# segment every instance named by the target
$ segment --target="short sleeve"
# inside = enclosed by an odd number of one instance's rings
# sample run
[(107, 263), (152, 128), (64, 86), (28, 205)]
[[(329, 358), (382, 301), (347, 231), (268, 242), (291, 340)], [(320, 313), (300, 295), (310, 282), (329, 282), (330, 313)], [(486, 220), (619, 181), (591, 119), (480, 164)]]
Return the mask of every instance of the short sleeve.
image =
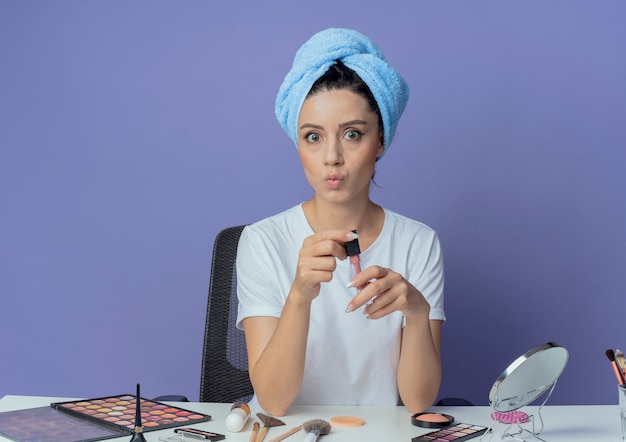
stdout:
[(237, 317), (237, 328), (242, 329), (241, 323), (244, 318), (254, 316), (268, 316), (279, 317), (282, 311), (283, 302), (276, 274), (275, 254), (268, 250), (268, 242), (259, 231), (255, 231), (251, 226), (246, 226), (240, 237), (236, 261), (237, 279), (238, 312)]
[(416, 284), (416, 288), (423, 294), (431, 306), (430, 315), (430, 320), (440, 320), (445, 322), (446, 318), (444, 310), (444, 272), (443, 255), (440, 242), (437, 235), (433, 230), (430, 244), (428, 249), (428, 253), (423, 270)]

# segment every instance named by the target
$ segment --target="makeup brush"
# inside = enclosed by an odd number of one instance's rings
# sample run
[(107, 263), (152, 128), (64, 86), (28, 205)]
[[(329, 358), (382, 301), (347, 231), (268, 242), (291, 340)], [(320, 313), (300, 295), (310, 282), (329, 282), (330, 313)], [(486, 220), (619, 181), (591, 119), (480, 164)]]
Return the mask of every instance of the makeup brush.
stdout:
[(252, 430), (250, 435), (249, 442), (255, 442), (257, 437), (257, 436), (260, 426), (259, 422), (254, 422)]
[(331, 428), (331, 424), (321, 419), (315, 419), (303, 423), (302, 428), (308, 433), (303, 442), (315, 442), (320, 435), (326, 435), (330, 432)]
[(264, 439), (267, 432), (269, 428), (276, 426), (281, 426), (286, 424), (281, 420), (272, 416), (267, 415), (262, 413), (257, 413), (257, 417), (260, 419), (263, 424), (263, 426), (258, 434), (257, 439), (256, 437), (256, 442), (262, 442)]
[(618, 384), (622, 385), (626, 385), (626, 380), (624, 379), (624, 375), (618, 365), (616, 360), (615, 359), (615, 354), (613, 350), (608, 348), (605, 352), (613, 367), (618, 383)]
[(270, 440), (269, 442), (279, 442), (294, 434), (302, 429), (302, 425), (299, 425), (284, 433), (283, 433), (276, 437)]
[(626, 377), (626, 360), (624, 354), (620, 349), (616, 349), (615, 352), (615, 357), (625, 377)]
[(141, 416), (141, 405), (140, 386), (139, 382), (136, 387), (136, 407), (135, 422), (135, 426), (133, 434), (131, 438), (131, 442), (147, 442), (143, 434), (143, 430)]

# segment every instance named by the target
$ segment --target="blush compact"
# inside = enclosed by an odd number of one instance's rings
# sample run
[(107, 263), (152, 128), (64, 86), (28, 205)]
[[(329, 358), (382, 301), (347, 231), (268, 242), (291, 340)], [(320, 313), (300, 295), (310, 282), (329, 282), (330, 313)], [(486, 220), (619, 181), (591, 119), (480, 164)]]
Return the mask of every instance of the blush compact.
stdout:
[(446, 427), (450, 425), (454, 422), (454, 417), (450, 415), (440, 413), (426, 412), (421, 413), (417, 413), (411, 416), (411, 423), (415, 426), (426, 428), (442, 428)]

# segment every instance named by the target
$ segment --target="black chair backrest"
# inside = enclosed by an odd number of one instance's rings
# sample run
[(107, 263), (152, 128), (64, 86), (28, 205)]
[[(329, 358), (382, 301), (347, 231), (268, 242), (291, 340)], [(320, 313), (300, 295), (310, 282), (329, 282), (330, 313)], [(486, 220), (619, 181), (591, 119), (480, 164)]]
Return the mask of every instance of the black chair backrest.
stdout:
[(245, 225), (226, 228), (219, 232), (214, 243), (207, 307), (199, 400), (203, 402), (218, 402), (223, 403), (246, 402), (253, 396), (253, 389), (249, 379), (247, 354), (244, 333), (235, 327), (238, 303), (236, 291), (236, 268), (235, 263), (239, 238)]

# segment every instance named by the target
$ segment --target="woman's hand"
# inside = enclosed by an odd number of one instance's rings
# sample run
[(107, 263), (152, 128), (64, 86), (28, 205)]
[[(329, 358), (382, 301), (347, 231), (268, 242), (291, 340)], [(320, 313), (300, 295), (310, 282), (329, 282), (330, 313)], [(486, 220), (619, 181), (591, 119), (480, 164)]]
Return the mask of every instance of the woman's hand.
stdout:
[(343, 260), (347, 255), (345, 247), (345, 243), (355, 239), (355, 234), (348, 230), (333, 230), (318, 232), (304, 239), (299, 255), (295, 277), (292, 286), (292, 293), (296, 293), (301, 295), (309, 302), (318, 296), (322, 282), (328, 282), (332, 279), (334, 271), (336, 267), (336, 258)]
[(423, 315), (427, 318), (431, 307), (422, 294), (400, 274), (390, 269), (378, 266), (370, 266), (354, 277), (351, 281), (351, 287), (359, 287), (365, 285), (348, 304), (345, 312), (350, 312), (369, 302), (363, 312), (371, 319), (379, 319), (395, 311), (401, 311), (405, 317), (410, 317)]

